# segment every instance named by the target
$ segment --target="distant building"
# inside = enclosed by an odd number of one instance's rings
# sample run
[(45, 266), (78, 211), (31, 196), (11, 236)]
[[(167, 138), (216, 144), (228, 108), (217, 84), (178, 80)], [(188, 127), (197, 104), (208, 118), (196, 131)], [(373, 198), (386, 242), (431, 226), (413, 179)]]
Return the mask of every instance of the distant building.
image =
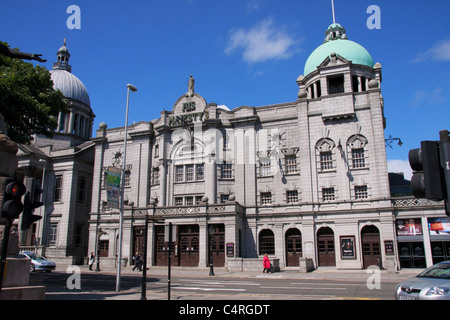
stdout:
[[(174, 225), (173, 265), (201, 267), (208, 266), (210, 253), (215, 266), (238, 270), (262, 268), (262, 256), (267, 253), (277, 268), (297, 267), (307, 258), (316, 268), (326, 266), (341, 269), (360, 269), (375, 265), (390, 270), (401, 268), (421, 268), (448, 257), (450, 252), (448, 226), (442, 203), (409, 198), (391, 198), (387, 166), (384, 133), (385, 124), (384, 101), (381, 92), (381, 67), (362, 46), (348, 39), (344, 27), (333, 23), (327, 30), (325, 41), (307, 59), (303, 73), (297, 80), (299, 90), (295, 101), (259, 107), (242, 106), (232, 110), (207, 101), (195, 91), (193, 77), (189, 81), (188, 90), (176, 100), (171, 111), (161, 111), (161, 117), (149, 122), (143, 121), (129, 126), (124, 186), (125, 190), (125, 205), (123, 231), (123, 258), (130, 263), (135, 252), (143, 250), (145, 218), (156, 216), (160, 221), (150, 221), (148, 255), (150, 265), (167, 265), (167, 233), (169, 222)], [(93, 191), (90, 221), (89, 252), (99, 248), (102, 265), (113, 266), (117, 263), (119, 227), (119, 211), (113, 203), (107, 201), (106, 174), (110, 167), (123, 168), (124, 127), (106, 129), (104, 123), (92, 140), (95, 144), (95, 162), (93, 174)], [(435, 235), (431, 223), (443, 222), (445, 231)]]
[(36, 135), (30, 145), (19, 145), (18, 157), (19, 161), (19, 176), (23, 177), (28, 189), (32, 183), (40, 187), (43, 183), (43, 206), (35, 210), (35, 214), (41, 215), (43, 218), (37, 222), (26, 232), (21, 232), (20, 239), (21, 249), (35, 250), (51, 258), (59, 264), (83, 264), (83, 259), (87, 256), (88, 238), (88, 221), (92, 191), (92, 177), (94, 161), (94, 143), (89, 140), (92, 134), (93, 121), (95, 116), (91, 108), (89, 96), (83, 83), (72, 73), (69, 63), (70, 54), (65, 44), (57, 51), (57, 60), (50, 71), (55, 89), (59, 89), (69, 102), (69, 113), (59, 113), (58, 126), (53, 138), (48, 138), (42, 135)]

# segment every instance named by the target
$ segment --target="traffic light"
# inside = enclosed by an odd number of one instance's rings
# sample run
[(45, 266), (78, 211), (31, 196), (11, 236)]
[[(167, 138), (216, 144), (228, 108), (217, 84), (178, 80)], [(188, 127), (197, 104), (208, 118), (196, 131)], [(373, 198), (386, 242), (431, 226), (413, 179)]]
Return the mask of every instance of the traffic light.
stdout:
[(420, 198), (424, 198), (434, 200), (442, 200), (446, 198), (445, 189), (445, 182), (440, 160), (439, 141), (421, 141), (421, 148), (415, 149), (409, 151), (409, 159), (410, 165), (413, 170), (413, 175), (411, 181), (411, 185), (414, 196)]
[(20, 214), (23, 210), (24, 206), (21, 201), (21, 197), (25, 194), (26, 189), (24, 183), (16, 181), (9, 179), (5, 181), (2, 208), (1, 217), (4, 218), (14, 219), (18, 218)]
[(44, 203), (34, 200), (40, 198), (40, 194), (42, 194), (42, 189), (35, 185), (35, 181), (34, 178), (31, 184), (30, 190), (26, 192), (24, 199), (24, 205), (21, 226), (21, 230), (28, 230), (33, 223), (41, 219), (42, 217), (38, 215), (34, 215), (33, 213), (35, 209), (43, 205)]

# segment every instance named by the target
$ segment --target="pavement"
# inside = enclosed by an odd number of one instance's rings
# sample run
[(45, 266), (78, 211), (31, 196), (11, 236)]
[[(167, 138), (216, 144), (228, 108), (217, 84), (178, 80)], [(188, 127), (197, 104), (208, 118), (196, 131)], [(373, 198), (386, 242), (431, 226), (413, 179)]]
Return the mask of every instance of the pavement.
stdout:
[[(275, 279), (306, 280), (356, 282), (366, 282), (370, 277), (376, 273), (380, 276), (380, 282), (399, 283), (415, 276), (420, 273), (424, 269), (408, 269), (397, 272), (389, 272), (385, 270), (340, 270), (330, 267), (322, 267), (316, 270), (306, 273), (300, 273), (297, 268), (287, 269), (269, 274), (257, 272), (231, 272), (224, 268), (214, 268), (214, 276), (209, 276), (209, 268), (171, 267), (171, 276), (174, 278), (198, 278), (223, 279), (256, 279), (260, 278)], [(206, 293), (180, 292), (172, 290), (171, 295), (171, 300), (248, 300), (256, 299), (259, 300), (274, 300), (274, 295), (260, 295), (254, 296), (247, 294), (226, 294), (220, 295), (216, 293)], [(85, 293), (82, 294), (74, 292), (63, 299), (78, 300), (140, 300), (141, 294), (140, 288), (133, 288), (133, 289), (116, 292), (115, 291), (109, 292), (102, 291)], [(147, 300), (167, 300), (167, 288), (159, 291), (147, 289)], [(150, 267), (147, 271), (147, 277), (161, 277), (166, 278), (168, 273), (167, 267)], [(121, 275), (141, 275), (141, 272), (134, 271), (128, 266), (122, 270)], [(115, 269), (103, 269), (98, 273), (103, 274), (117, 274)], [(58, 293), (48, 293), (46, 299), (59, 299)], [(81, 274), (86, 273), (92, 273), (96, 271), (89, 271), (86, 266), (80, 266)], [(292, 297), (292, 299), (307, 299), (307, 297)], [(59, 268), (55, 271), (66, 272), (66, 269)]]

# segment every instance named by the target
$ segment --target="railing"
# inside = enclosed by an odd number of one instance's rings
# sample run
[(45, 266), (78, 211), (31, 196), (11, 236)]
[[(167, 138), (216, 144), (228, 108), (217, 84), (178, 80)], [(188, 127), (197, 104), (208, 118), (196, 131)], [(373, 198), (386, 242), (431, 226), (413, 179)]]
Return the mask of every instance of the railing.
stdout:
[(134, 217), (147, 215), (152, 216), (163, 216), (186, 215), (198, 215), (230, 213), (241, 214), (243, 213), (243, 208), (238, 204), (231, 203), (233, 204), (209, 205), (180, 206), (170, 207), (156, 207), (140, 208), (126, 209), (124, 214), (129, 216), (133, 215)]
[(427, 199), (419, 198), (400, 198), (396, 199), (392, 199), (393, 208), (394, 207), (404, 207), (423, 206), (435, 206), (444, 205), (444, 201), (436, 201)]

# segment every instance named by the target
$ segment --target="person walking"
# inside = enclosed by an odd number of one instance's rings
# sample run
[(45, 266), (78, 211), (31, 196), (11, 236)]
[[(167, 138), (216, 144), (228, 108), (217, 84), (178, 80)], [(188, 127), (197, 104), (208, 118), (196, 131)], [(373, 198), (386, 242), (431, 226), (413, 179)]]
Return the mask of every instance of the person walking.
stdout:
[(263, 260), (263, 272), (264, 274), (267, 270), (268, 273), (271, 273), (270, 268), (270, 261), (267, 255), (268, 254), (265, 254)]
[(135, 265), (132, 270), (135, 271), (135, 269), (138, 269), (138, 271), (141, 271), (142, 260), (140, 252), (136, 252), (136, 254), (133, 258), (133, 259), (135, 263)]
[(89, 270), (92, 271), (92, 267), (94, 263), (95, 259), (94, 252), (91, 252), (88, 263), (89, 265)]

